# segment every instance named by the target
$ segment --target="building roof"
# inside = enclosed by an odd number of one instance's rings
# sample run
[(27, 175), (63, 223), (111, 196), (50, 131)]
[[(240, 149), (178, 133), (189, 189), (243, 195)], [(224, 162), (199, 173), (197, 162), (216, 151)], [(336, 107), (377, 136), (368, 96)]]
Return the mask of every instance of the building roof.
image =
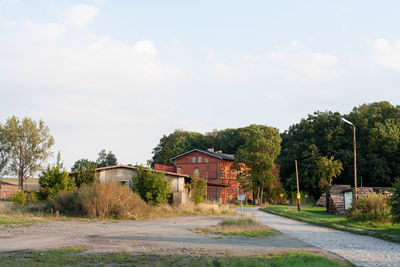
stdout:
[(172, 161), (183, 156), (193, 152), (198, 152), (203, 153), (208, 155), (219, 159), (226, 160), (234, 161), (234, 155), (230, 154), (221, 153), (206, 151), (198, 149), (195, 149), (188, 151), (172, 158), (170, 160)]
[[(113, 165), (115, 166), (111, 166), (96, 168), (96, 171), (100, 172), (100, 171), (112, 169), (122, 168), (134, 170), (138, 170), (136, 166), (120, 165)], [(189, 175), (184, 174), (180, 174), (172, 172), (161, 171), (147, 168), (143, 168), (146, 170), (158, 173), (163, 173), (167, 175), (181, 177), (188, 177), (189, 179)], [(72, 174), (79, 173), (79, 171), (75, 171), (73, 172), (69, 172), (70, 176)]]

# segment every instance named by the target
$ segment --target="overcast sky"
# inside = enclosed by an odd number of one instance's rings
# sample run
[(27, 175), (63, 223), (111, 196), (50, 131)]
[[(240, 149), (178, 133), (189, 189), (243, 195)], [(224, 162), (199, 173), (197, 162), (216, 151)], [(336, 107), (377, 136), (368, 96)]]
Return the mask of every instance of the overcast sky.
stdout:
[(0, 122), (4, 123), (9, 116), (28, 117), (45, 121), (56, 141), (54, 151), (60, 150), (68, 170), (76, 159), (84, 158), (95, 159), (102, 148), (113, 151), (120, 163), (145, 163), (162, 136), (179, 128), (203, 133), (217, 129), (242, 127), (254, 123), (277, 127), (281, 132), (316, 110), (329, 110), (347, 113), (355, 106), (386, 99), (396, 106), (400, 101), (400, 1), (296, 1), (232, 1), (172, 1), (94, 0), (90, 1), (32, 0), (0, 0)]

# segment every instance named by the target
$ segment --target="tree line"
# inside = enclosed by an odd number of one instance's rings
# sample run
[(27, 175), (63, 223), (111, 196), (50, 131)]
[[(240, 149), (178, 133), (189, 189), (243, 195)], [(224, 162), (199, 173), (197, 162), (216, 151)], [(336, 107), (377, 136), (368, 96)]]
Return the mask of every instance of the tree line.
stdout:
[[(195, 148), (201, 149), (214, 148), (230, 154), (235, 154), (237, 159), (243, 159), (244, 149), (254, 150), (257, 145), (249, 145), (250, 139), (261, 140), (260, 143), (270, 140), (268, 146), (273, 147), (279, 145), (279, 149), (267, 149), (269, 157), (281, 168), (279, 172), (282, 185), (288, 191), (296, 191), (296, 181), (294, 161), (298, 160), (299, 166), (300, 188), (317, 198), (323, 192), (330, 183), (353, 184), (354, 179), (353, 138), (353, 128), (340, 119), (344, 118), (354, 123), (356, 129), (358, 185), (369, 186), (390, 186), (399, 175), (400, 169), (400, 106), (395, 106), (386, 101), (359, 105), (347, 114), (331, 111), (317, 111), (291, 126), (287, 130), (280, 134), (280, 138), (272, 138), (267, 132), (259, 134), (249, 134), (251, 128), (260, 128), (268, 126), (256, 125), (233, 129), (216, 130), (204, 134), (180, 130), (176, 130), (172, 133), (161, 138), (159, 143), (153, 150), (153, 156), (150, 163), (172, 164), (168, 159)], [(251, 162), (250, 158), (246, 158), (247, 164)], [(269, 163), (264, 162), (267, 167), (271, 167)], [(270, 178), (266, 184), (272, 184)]]

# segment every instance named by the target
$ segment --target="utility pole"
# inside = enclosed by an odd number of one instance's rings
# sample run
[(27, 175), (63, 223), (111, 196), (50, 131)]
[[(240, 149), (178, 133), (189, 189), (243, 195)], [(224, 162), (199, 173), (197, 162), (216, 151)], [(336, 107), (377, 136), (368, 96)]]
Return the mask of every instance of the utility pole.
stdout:
[(298, 171), (297, 160), (295, 160), (296, 175), (297, 185), (297, 196), (298, 210), (300, 213), (301, 209), (301, 204), (300, 200), (301, 202), (300, 195), (299, 184)]
[(356, 156), (356, 128), (354, 124), (353, 123), (354, 135), (354, 197), (353, 195), (354, 203), (354, 208), (357, 209), (357, 173)]

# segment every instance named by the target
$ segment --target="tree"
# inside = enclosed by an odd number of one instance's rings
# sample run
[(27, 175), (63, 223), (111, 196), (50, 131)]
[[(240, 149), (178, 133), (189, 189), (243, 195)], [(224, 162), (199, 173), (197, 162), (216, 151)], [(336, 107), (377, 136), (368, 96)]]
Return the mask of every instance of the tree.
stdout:
[(87, 159), (83, 159), (81, 160), (76, 162), (76, 166), (75, 167), (75, 163), (73, 168), (79, 166), (79, 169), (75, 171), (73, 175), (75, 182), (75, 183), (77, 187), (81, 187), (81, 185), (85, 184), (89, 185), (92, 184), (98, 180), (98, 174), (96, 170), (97, 166), (96, 163), (91, 162)]
[(400, 223), (400, 178), (396, 178), (395, 181), (392, 186), (392, 195), (389, 202), (391, 206), (391, 210), (392, 218), (393, 223)]
[(97, 164), (94, 162), (87, 159), (78, 159), (74, 164), (71, 169), (71, 173), (72, 172), (80, 171), (81, 169), (86, 167), (90, 165), (93, 165), (97, 167)]
[(6, 167), (8, 163), (9, 159), (9, 150), (7, 146), (5, 134), (3, 128), (1, 124), (0, 125), (0, 176), (4, 176), (2, 175), (6, 174)]
[(189, 186), (190, 188), (190, 199), (194, 202), (192, 203), (198, 204), (204, 202), (204, 200), (206, 189), (206, 183), (205, 179), (200, 178), (198, 174), (196, 173), (192, 176), (191, 181)]
[(134, 185), (134, 189), (140, 196), (145, 201), (154, 205), (158, 205), (167, 203), (168, 195), (170, 191), (170, 181), (168, 181), (163, 173), (159, 173), (144, 169), (143, 167), (139, 166), (137, 169), (137, 174), (132, 177), (132, 181)]
[(98, 157), (96, 161), (97, 166), (98, 168), (102, 167), (113, 166), (118, 164), (118, 162), (116, 157), (110, 150), (107, 154), (105, 148), (98, 153)]
[[(265, 186), (270, 187), (274, 184), (274, 176), (271, 171), (275, 168), (274, 162), (280, 152), (281, 138), (277, 129), (268, 126), (260, 125), (249, 125), (242, 134), (245, 141), (243, 145), (239, 147), (237, 154), (235, 156), (235, 165), (241, 172), (240, 178), (244, 185), (249, 185), (253, 192), (257, 194), (257, 199), (260, 200), (260, 198), (263, 194), (263, 189)], [(241, 163), (246, 164), (245, 168), (241, 168)]]
[(318, 166), (317, 173), (320, 178), (319, 183), (319, 187), (322, 192), (326, 192), (329, 187), (332, 183), (333, 178), (337, 178), (341, 173), (343, 169), (342, 164), (339, 160), (334, 160), (333, 156), (329, 157), (331, 158), (326, 157), (322, 157), (316, 162), (317, 168)]
[(70, 179), (68, 172), (64, 169), (63, 164), (61, 161), (60, 151), (57, 157), (57, 163), (53, 166), (48, 166), (46, 170), (43, 171), (39, 178), (40, 191), (40, 195), (41, 195), (43, 199), (47, 199), (49, 197), (55, 197), (58, 192), (71, 190), (75, 185), (74, 178)]
[(37, 172), (42, 169), (43, 162), (51, 155), (50, 148), (54, 143), (54, 139), (50, 134), (49, 129), (41, 119), (37, 123), (31, 119), (26, 117), (21, 120), (14, 116), (7, 120), (3, 128), (6, 150), (9, 151), (10, 163), (8, 168), (10, 173), (18, 175), (19, 182), (18, 184), (20, 189), (23, 190), (23, 182)]

